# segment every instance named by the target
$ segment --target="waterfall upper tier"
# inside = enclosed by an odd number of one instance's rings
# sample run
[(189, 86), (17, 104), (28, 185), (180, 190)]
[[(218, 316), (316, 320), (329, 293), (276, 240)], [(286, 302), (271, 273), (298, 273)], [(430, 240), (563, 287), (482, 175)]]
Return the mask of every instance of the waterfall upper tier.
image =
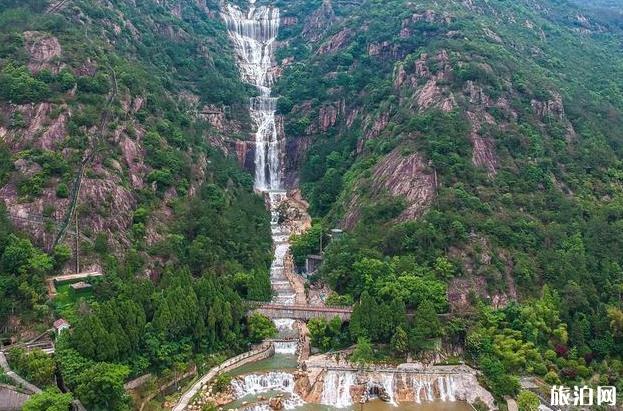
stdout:
[(272, 92), (271, 87), (274, 81), (274, 66), (273, 61), (274, 45), (279, 29), (280, 13), (278, 8), (263, 6), (255, 8), (253, 0), (249, 9), (246, 13), (236, 6), (228, 4), (224, 6), (222, 16), (228, 29), (229, 36), (235, 49), (243, 81), (253, 85), (258, 89), (260, 96), (250, 98), (250, 112), (252, 120), (256, 128), (255, 141), (255, 188), (262, 191), (280, 188), (282, 183), (282, 169), (285, 144), (283, 133), (278, 126), (276, 119), (276, 98), (270, 97)]

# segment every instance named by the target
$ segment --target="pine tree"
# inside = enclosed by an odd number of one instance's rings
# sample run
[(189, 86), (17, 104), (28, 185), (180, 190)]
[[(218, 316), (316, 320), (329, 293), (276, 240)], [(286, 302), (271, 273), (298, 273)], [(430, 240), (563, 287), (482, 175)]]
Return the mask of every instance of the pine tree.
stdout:
[(433, 305), (430, 301), (427, 300), (421, 303), (416, 310), (414, 318), (409, 340), (410, 349), (418, 353), (430, 349), (431, 345), (430, 339), (440, 335), (441, 326)]
[(391, 339), (390, 345), (393, 353), (398, 356), (404, 356), (408, 352), (409, 346), (409, 342), (408, 335), (404, 329), (400, 326), (398, 326), (394, 334)]

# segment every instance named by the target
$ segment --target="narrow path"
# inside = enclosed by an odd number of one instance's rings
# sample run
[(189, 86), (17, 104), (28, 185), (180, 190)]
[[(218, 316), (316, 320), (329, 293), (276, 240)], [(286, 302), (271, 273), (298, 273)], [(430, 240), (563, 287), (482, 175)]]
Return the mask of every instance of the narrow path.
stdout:
[(11, 369), (5, 356), (4, 352), (0, 351), (0, 366), (4, 371), (7, 376), (13, 381), (14, 381), (17, 386), (22, 388), (26, 390), (30, 393), (34, 394), (42, 392), (42, 390), (36, 386), (30, 383), (13, 371)]
[(231, 358), (223, 363), (211, 369), (205, 374), (187, 391), (180, 398), (173, 409), (173, 411), (184, 411), (195, 395), (214, 378), (221, 373), (240, 366), (248, 362), (254, 361), (256, 357), (259, 357), (263, 355), (272, 355), (272, 350), (274, 353), (274, 345), (271, 343), (266, 343), (256, 349)]

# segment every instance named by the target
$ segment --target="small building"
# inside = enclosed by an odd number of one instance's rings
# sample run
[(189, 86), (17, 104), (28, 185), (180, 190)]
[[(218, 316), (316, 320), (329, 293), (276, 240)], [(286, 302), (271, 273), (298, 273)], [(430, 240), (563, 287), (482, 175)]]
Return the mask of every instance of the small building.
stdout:
[(70, 286), (72, 290), (77, 292), (86, 290), (92, 288), (92, 285), (83, 281), (79, 281), (81, 282), (74, 283), (70, 285)]
[(18, 411), (22, 409), (23, 405), (30, 397), (29, 395), (19, 392), (15, 388), (5, 384), (0, 384), (0, 411)]
[(305, 262), (305, 274), (308, 276), (314, 274), (320, 266), (323, 260), (323, 256), (319, 255), (308, 255)]
[(75, 297), (76, 296), (85, 292), (91, 289), (92, 285), (83, 281), (79, 281), (81, 282), (77, 282), (70, 285), (70, 291), (71, 295)]
[(70, 328), (70, 324), (65, 320), (61, 318), (61, 319), (56, 320), (53, 324), (56, 333), (59, 334), (63, 331)]

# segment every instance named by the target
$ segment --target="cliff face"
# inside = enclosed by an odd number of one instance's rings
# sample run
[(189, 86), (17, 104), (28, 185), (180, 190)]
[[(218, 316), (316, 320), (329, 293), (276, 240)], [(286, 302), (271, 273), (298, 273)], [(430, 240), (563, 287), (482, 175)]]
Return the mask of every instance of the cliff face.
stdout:
[[(97, 263), (97, 257), (88, 251), (98, 237), (107, 238), (109, 248), (121, 254), (144, 235), (133, 230), (135, 209), (147, 206), (155, 217), (144, 221), (146, 240), (150, 245), (161, 239), (172, 219), (172, 205), (193, 196), (206, 178), (210, 178), (209, 164), (213, 146), (228, 154), (241, 153), (241, 165), (248, 167), (248, 153), (240, 139), (248, 139), (249, 121), (245, 108), (247, 93), (238, 76), (216, 3), (211, 1), (143, 2), (139, 7), (133, 2), (77, 2), (70, 6), (50, 4), (47, 10), (32, 10), (30, 18), (39, 29), (26, 29), (19, 24), (0, 30), (14, 51), (0, 56), (5, 80), (16, 90), (28, 75), (46, 91), (39, 96), (7, 96), (0, 101), (0, 137), (3, 149), (10, 153), (12, 164), (9, 174), (1, 183), (0, 196), (13, 223), (47, 250), (75, 235), (76, 224), (85, 249), (83, 259), (85, 263)], [(8, 65), (25, 68), (23, 77), (7, 77)], [(68, 223), (67, 235), (61, 235)]]
[[(459, 198), (467, 193), (483, 205), (477, 212), (496, 224), (506, 224), (509, 214), (530, 220), (542, 220), (542, 206), (525, 207), (542, 196), (563, 195), (576, 202), (578, 189), (597, 201), (618, 190), (607, 175), (620, 155), (620, 138), (612, 131), (623, 125), (618, 82), (623, 78), (621, 53), (607, 51), (623, 38), (619, 21), (596, 8), (580, 9), (569, 3), (523, 1), (508, 7), (486, 1), (356, 2), (334, 1), (316, 2), (315, 11), (302, 15), (299, 2), (291, 2), (282, 9), (283, 18), (294, 22), (282, 37), (279, 53), (282, 74), (277, 85), (291, 160), (287, 165), (290, 182), (299, 182), (315, 216), (353, 232), (362, 225), (384, 227), (421, 219), (433, 210), (450, 219), (456, 219), (451, 210), (466, 206)], [(474, 251), (464, 237), (457, 246), (456, 261), (466, 273), (471, 267), (457, 256)], [(503, 265), (510, 250), (492, 244), (493, 261)], [(479, 236), (474, 217), (461, 223), (470, 235)], [(501, 295), (511, 295), (504, 280), (498, 282)], [(494, 268), (496, 278), (504, 279), (507, 275), (502, 268)], [(589, 61), (599, 61), (599, 69)]]

